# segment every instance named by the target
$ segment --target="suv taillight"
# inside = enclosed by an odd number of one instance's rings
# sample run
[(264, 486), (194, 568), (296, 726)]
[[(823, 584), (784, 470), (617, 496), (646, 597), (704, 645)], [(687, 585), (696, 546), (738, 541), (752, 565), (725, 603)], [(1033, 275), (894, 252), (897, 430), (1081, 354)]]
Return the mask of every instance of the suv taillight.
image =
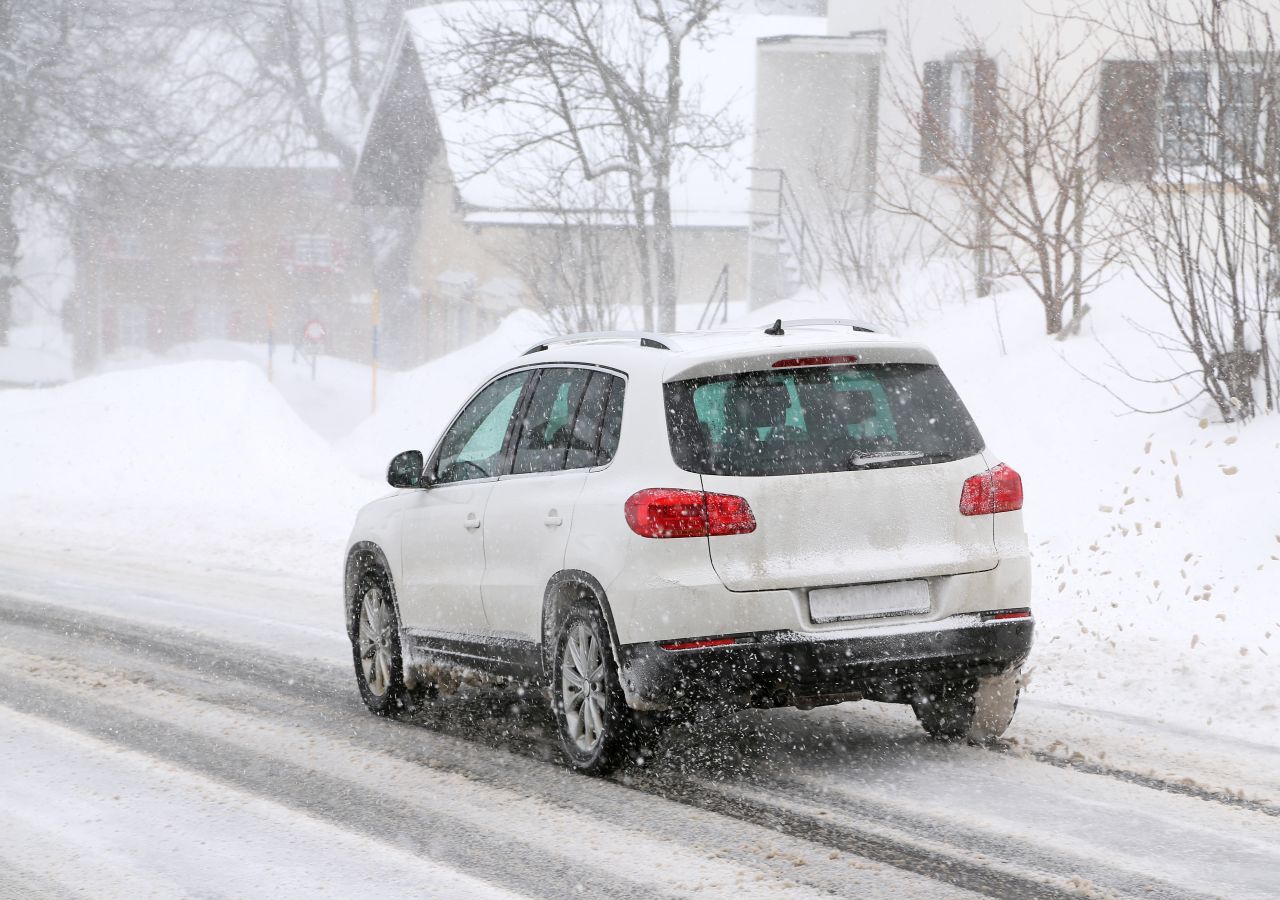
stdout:
[(627, 499), (624, 510), (627, 523), (634, 532), (643, 537), (659, 538), (718, 536), (752, 533), (756, 527), (756, 520), (746, 500), (738, 496), (680, 489), (654, 488), (639, 491)]
[(1023, 505), (1023, 492), (1021, 479), (1017, 472), (1002, 463), (984, 472), (967, 479), (963, 485), (960, 503), (961, 515), (970, 516), (1020, 510)]

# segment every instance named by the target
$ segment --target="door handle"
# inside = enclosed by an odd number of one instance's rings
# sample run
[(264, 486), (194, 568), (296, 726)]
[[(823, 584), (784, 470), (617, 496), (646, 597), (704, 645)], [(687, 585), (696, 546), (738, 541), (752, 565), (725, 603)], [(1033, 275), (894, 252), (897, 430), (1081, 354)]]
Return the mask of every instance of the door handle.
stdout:
[(562, 523), (562, 518), (555, 509), (551, 509), (547, 514), (544, 520), (545, 524), (552, 527), (560, 526)]
[(481, 521), (479, 517), (473, 512), (467, 514), (464, 523), (465, 527), (469, 529), (475, 529), (480, 527)]

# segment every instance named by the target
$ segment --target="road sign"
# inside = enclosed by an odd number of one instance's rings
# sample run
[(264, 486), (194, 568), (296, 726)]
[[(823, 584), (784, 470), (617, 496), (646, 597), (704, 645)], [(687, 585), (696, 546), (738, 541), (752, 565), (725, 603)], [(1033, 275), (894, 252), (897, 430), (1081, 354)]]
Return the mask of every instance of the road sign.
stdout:
[(326, 339), (327, 332), (323, 324), (317, 320), (310, 320), (303, 329), (303, 335), (306, 340), (314, 344), (322, 343)]

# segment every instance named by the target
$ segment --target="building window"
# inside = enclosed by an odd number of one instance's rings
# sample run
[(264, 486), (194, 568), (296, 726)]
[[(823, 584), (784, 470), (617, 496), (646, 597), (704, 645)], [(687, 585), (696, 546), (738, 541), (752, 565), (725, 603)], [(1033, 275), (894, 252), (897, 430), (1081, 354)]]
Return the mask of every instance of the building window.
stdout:
[(1260, 68), (1240, 66), (1224, 72), (1219, 80), (1219, 91), (1221, 99), (1222, 121), (1218, 152), (1223, 164), (1234, 168), (1247, 160), (1256, 165), (1262, 165), (1264, 140), (1263, 97), (1264, 80)]
[(342, 271), (345, 260), (345, 246), (328, 235), (311, 233), (295, 235), (284, 243), (281, 254), (290, 270)]
[(149, 309), (137, 303), (121, 303), (114, 306), (115, 326), (115, 344), (118, 349), (144, 349), (150, 344), (150, 327), (153, 316)]
[(1239, 173), (1246, 161), (1254, 172), (1264, 164), (1263, 135), (1267, 86), (1258, 65), (1251, 62), (1220, 64), (1202, 59), (1173, 58), (1162, 61), (1109, 60), (1103, 67), (1100, 89), (1099, 161), (1103, 176), (1111, 180), (1148, 180), (1159, 174), (1205, 178)]
[(949, 67), (950, 82), (948, 118), (948, 138), (954, 153), (961, 158), (967, 158), (971, 155), (974, 144), (973, 137), (974, 113), (974, 88), (975, 66), (972, 61), (955, 61)]
[(1260, 164), (1260, 133), (1263, 79), (1257, 66), (1236, 65), (1197, 68), (1175, 67), (1166, 72), (1161, 128), (1162, 147), (1165, 165), (1174, 169), (1184, 169), (1217, 164), (1227, 168), (1237, 167), (1246, 160)]
[(1162, 150), (1166, 165), (1177, 168), (1200, 166), (1207, 162), (1209, 151), (1209, 74), (1203, 69), (1179, 69), (1166, 73), (1162, 110)]
[(191, 258), (191, 262), (203, 265), (233, 266), (239, 264), (241, 253), (241, 246), (240, 242), (213, 236), (205, 236), (198, 239)]
[(103, 248), (106, 257), (115, 260), (143, 260), (147, 258), (144, 243), (140, 235), (136, 232), (125, 230), (118, 230), (106, 236), (103, 241)]
[(996, 108), (997, 73), (995, 60), (967, 52), (924, 63), (923, 97), (920, 125), (921, 149), (921, 171), (925, 174), (953, 174), (963, 170), (979, 172), (989, 163)]

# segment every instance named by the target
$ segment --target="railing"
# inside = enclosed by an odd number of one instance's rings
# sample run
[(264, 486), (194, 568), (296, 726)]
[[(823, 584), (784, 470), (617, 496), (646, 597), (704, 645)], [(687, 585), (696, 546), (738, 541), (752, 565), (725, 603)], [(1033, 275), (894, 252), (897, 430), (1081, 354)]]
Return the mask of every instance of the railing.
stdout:
[(698, 322), (697, 330), (701, 330), (715, 323), (718, 315), (720, 325), (728, 320), (729, 286), (729, 266), (726, 262), (721, 270)]
[(777, 177), (777, 187), (751, 187), (752, 191), (777, 195), (777, 212), (752, 212), (754, 229), (754, 216), (761, 215), (775, 219), (780, 255), (787, 252), (794, 258), (801, 281), (811, 288), (818, 288), (822, 278), (824, 265), (823, 256), (813, 229), (809, 225), (784, 169), (751, 167), (751, 171), (771, 174)]

